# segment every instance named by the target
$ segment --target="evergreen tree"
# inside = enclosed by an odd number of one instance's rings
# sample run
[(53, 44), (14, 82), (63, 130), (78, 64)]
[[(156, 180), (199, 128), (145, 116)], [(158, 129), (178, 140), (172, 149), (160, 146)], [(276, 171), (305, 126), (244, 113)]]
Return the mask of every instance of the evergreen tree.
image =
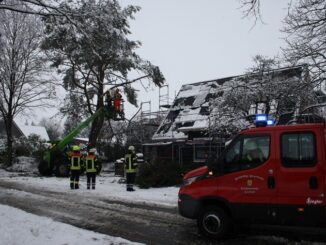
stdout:
[[(138, 12), (140, 7), (130, 6), (122, 9), (116, 0), (92, 0), (90, 1), (81, 1), (80, 4), (70, 4), (68, 1), (65, 5), (65, 9), (71, 9), (71, 12), (79, 12), (78, 16), (65, 17), (59, 19), (52, 16), (48, 16), (43, 19), (46, 26), (46, 37), (43, 42), (43, 49), (47, 51), (53, 62), (53, 65), (64, 72), (64, 84), (65, 88), (75, 93), (79, 93), (83, 96), (83, 100), (78, 105), (87, 109), (87, 115), (92, 114), (104, 105), (103, 98), (103, 94), (107, 89), (122, 86), (130, 102), (136, 104), (135, 95), (135, 91), (132, 87), (132, 83), (140, 80), (146, 78), (159, 86), (165, 81), (158, 67), (154, 66), (149, 62), (142, 59), (134, 52), (140, 46), (140, 42), (136, 41), (132, 41), (127, 38), (130, 33), (128, 21), (133, 18), (134, 13)], [(91, 145), (95, 145), (101, 129), (103, 125), (104, 117), (100, 116), (92, 122), (89, 139)], [(134, 70), (140, 72), (142, 76), (133, 80), (128, 80), (128, 73)]]

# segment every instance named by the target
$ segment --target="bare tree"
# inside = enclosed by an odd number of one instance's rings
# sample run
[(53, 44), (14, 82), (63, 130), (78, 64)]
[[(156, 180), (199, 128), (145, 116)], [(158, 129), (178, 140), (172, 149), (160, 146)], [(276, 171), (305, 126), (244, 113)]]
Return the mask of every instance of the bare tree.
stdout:
[(36, 16), (25, 15), (15, 12), (2, 10), (0, 13), (0, 102), (0, 112), (5, 124), (7, 136), (7, 147), (8, 157), (7, 164), (10, 165), (12, 161), (12, 146), (13, 140), (12, 133), (12, 129), (14, 117), (21, 113), (26, 113), (35, 108), (45, 105), (45, 101), (54, 96), (51, 90), (53, 87), (48, 82), (41, 78), (44, 70), (44, 61), (40, 55), (39, 51), (41, 24)]
[[(297, 0), (295, 1), (289, 0), (288, 14), (284, 21), (284, 28), (281, 30), (287, 35), (286, 37), (287, 47), (283, 49), (286, 60), (292, 64), (303, 63), (307, 63), (310, 72), (311, 78), (315, 85), (319, 85), (325, 78), (326, 66), (326, 17), (326, 5), (325, 0)], [(254, 16), (256, 20), (261, 17), (261, 0), (239, 0), (245, 17)]]
[(305, 66), (289, 67), (285, 69), (280, 68), (280, 64), (277, 60), (257, 55), (254, 59), (254, 66), (248, 70), (247, 74), (243, 76), (237, 77), (226, 82), (222, 85), (219, 91), (223, 91), (222, 95), (218, 96), (212, 101), (211, 108), (211, 129), (218, 132), (220, 134), (229, 136), (235, 133), (240, 129), (248, 126), (252, 120), (254, 115), (258, 113), (268, 114), (275, 119), (280, 119), (283, 115), (288, 114), (294, 116), (295, 112), (300, 112), (304, 107), (315, 100), (313, 89), (309, 79), (307, 79), (307, 72)]
[(261, 19), (261, 11), (260, 0), (239, 0), (244, 17), (248, 17), (253, 16), (255, 19), (255, 24), (258, 19)]
[(300, 0), (292, 8), (285, 20), (285, 26), (282, 31), (288, 35), (286, 39), (288, 47), (284, 49), (285, 56), (289, 62), (294, 63), (303, 62), (308, 63), (312, 81), (317, 85), (321, 83), (326, 77), (326, 4), (325, 0)]
[[(76, 15), (80, 15), (77, 13), (72, 12), (69, 8), (65, 8), (65, 1), (59, 0), (14, 0), (16, 1), (8, 0), (0, 0), (0, 10), (6, 10), (19, 13), (25, 14), (29, 14), (43, 16), (70, 17), (68, 16)], [(23, 8), (21, 7), (24, 6)]]

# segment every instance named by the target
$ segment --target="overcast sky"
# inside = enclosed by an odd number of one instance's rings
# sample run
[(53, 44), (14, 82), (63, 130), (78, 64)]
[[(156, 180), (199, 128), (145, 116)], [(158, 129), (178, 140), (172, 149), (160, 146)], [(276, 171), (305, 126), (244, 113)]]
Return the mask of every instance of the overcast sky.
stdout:
[[(141, 10), (135, 16), (135, 20), (130, 21), (132, 34), (131, 39), (142, 41), (142, 46), (137, 52), (142, 58), (150, 60), (154, 64), (159, 66), (169, 85), (170, 95), (172, 99), (183, 84), (191, 83), (243, 74), (247, 69), (253, 65), (252, 59), (257, 53), (271, 57), (280, 54), (280, 47), (284, 45), (281, 32), (282, 22), (287, 13), (287, 1), (281, 0), (263, 0), (261, 4), (263, 20), (265, 24), (259, 22), (253, 27), (254, 19), (244, 19), (240, 8), (240, 4), (238, 0), (130, 0), (119, 0), (123, 7), (129, 4), (141, 6)], [(150, 88), (147, 93), (143, 91), (139, 93), (139, 101), (152, 101), (152, 110), (158, 110), (158, 88)], [(127, 115), (131, 115), (137, 109), (126, 105)]]

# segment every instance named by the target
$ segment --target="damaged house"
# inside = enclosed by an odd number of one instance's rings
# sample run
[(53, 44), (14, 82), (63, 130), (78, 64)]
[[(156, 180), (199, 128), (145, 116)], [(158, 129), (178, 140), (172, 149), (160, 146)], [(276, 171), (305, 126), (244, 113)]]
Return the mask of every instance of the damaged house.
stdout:
[[(194, 164), (193, 168), (203, 165), (210, 154), (217, 155), (224, 149), (225, 143), (228, 139), (224, 138), (220, 135), (215, 135), (210, 128), (212, 121), (212, 108), (211, 103), (212, 99), (223, 96), (224, 85), (228, 82), (242, 82), (246, 79), (249, 83), (255, 79), (255, 74), (249, 75), (245, 75), (237, 76), (183, 85), (177, 95), (167, 115), (158, 128), (152, 138), (152, 142), (143, 144), (143, 150), (145, 158), (150, 161), (161, 160), (173, 161), (181, 165), (188, 164)], [(273, 79), (292, 79), (301, 80), (308, 79), (305, 66), (297, 66), (295, 67), (273, 70)], [(291, 120), (295, 109), (293, 104), (293, 110), (285, 115), (279, 120), (284, 124)], [(259, 112), (259, 104), (250, 107), (253, 114)]]

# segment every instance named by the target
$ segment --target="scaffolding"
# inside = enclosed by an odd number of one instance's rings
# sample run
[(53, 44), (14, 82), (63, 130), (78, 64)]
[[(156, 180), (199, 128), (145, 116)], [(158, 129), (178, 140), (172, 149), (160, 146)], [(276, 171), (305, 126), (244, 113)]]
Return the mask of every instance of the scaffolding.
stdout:
[(159, 111), (166, 111), (170, 108), (169, 99), (169, 85), (164, 85), (159, 88)]
[(151, 105), (151, 101), (144, 101), (146, 102), (141, 102), (140, 118), (142, 121), (146, 120), (150, 120), (152, 117)]

